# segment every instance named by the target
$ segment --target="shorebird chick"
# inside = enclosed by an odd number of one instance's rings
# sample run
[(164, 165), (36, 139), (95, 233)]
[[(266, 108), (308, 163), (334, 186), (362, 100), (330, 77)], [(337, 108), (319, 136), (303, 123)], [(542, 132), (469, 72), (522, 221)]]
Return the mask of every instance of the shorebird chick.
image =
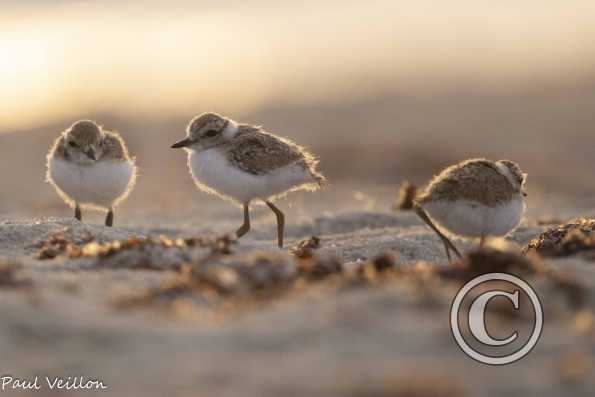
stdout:
[(284, 223), (284, 214), (272, 203), (274, 199), (296, 190), (317, 190), (326, 179), (315, 169), (317, 162), (313, 156), (301, 147), (288, 140), (264, 131), (261, 127), (237, 123), (232, 120), (213, 113), (205, 113), (192, 119), (187, 128), (186, 138), (174, 144), (171, 148), (185, 148), (188, 153), (188, 168), (198, 188), (243, 206), (244, 214), (244, 223), (236, 232), (238, 239), (250, 230), (249, 206), (253, 200), (261, 200), (276, 214), (278, 243), (279, 247), (283, 247)]
[(105, 222), (106, 226), (113, 226), (114, 208), (128, 196), (135, 183), (137, 173), (134, 159), (130, 158), (125, 144), (121, 136), (115, 132), (106, 131), (92, 121), (82, 120), (76, 122), (56, 139), (47, 157), (47, 180), (67, 204), (75, 208), (75, 219), (82, 220), (81, 208), (106, 210), (107, 214)]
[(504, 236), (516, 228), (521, 220), (525, 209), (524, 196), (524, 187), (526, 176), (516, 163), (508, 160), (492, 161), (484, 159), (470, 159), (445, 169), (439, 175), (434, 177), (424, 192), (416, 198), (414, 206), (416, 213), (436, 232), (443, 242), (449, 262), (451, 260), (450, 249), (460, 257), (461, 255), (445, 234), (455, 235), (468, 238), (479, 238), (481, 247), (488, 236)]

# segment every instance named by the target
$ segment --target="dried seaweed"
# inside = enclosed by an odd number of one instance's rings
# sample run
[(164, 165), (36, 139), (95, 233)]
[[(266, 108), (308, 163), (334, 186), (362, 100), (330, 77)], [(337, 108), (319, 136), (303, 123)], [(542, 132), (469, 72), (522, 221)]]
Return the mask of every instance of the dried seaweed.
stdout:
[(587, 287), (577, 279), (568, 273), (551, 271), (548, 274), (548, 279), (554, 288), (558, 290), (564, 295), (569, 306), (575, 310), (579, 310), (583, 308), (587, 300)]
[(568, 222), (546, 231), (528, 243), (523, 252), (529, 252), (533, 251), (545, 256), (559, 257), (562, 256), (568, 256), (581, 253), (590, 260), (595, 260), (595, 219), (587, 218), (577, 218)]
[(160, 302), (168, 305), (182, 297), (188, 297), (202, 300), (206, 298), (222, 303), (229, 299), (251, 300), (269, 298), (276, 296), (290, 287), (297, 276), (297, 270), (290, 258), (283, 254), (263, 251), (254, 251), (249, 253), (232, 256), (224, 255), (213, 255), (183, 266), (180, 274), (173, 279), (156, 288), (151, 289), (137, 296), (119, 298), (114, 303), (117, 308), (129, 308), (149, 305)]
[[(400, 266), (393, 255), (385, 253), (351, 267), (346, 268), (342, 261), (333, 255), (310, 252), (312, 248), (320, 245), (318, 239), (309, 239), (298, 244), (292, 257), (278, 252), (258, 251), (228, 256), (229, 248), (225, 240), (208, 246), (220, 246), (212, 250), (210, 255), (191, 260), (180, 266), (181, 271), (178, 276), (159, 287), (151, 289), (138, 296), (121, 298), (115, 305), (120, 308), (144, 306), (160, 303), (171, 309), (181, 298), (185, 300), (186, 306), (207, 307), (221, 307), (227, 304), (240, 308), (253, 304), (273, 301), (292, 292), (298, 292), (320, 282), (323, 288), (340, 289), (358, 288), (380, 285), (389, 285), (395, 282), (406, 282), (416, 287), (420, 294), (435, 298), (433, 291), (438, 283), (445, 281), (465, 282), (481, 274), (496, 272), (545, 277), (556, 289), (561, 291), (572, 308), (581, 308), (585, 301), (585, 288), (570, 276), (553, 271), (544, 265), (536, 255), (521, 255), (513, 251), (501, 251), (494, 248), (486, 248), (470, 252), (460, 261), (449, 267), (445, 267), (422, 261), (410, 266)], [(152, 244), (170, 246), (185, 246), (186, 242), (162, 239)], [(204, 240), (197, 240), (192, 244), (204, 246)]]
[(394, 269), (396, 265), (396, 258), (391, 254), (386, 253), (379, 255), (372, 259), (372, 263), (375, 269), (379, 272), (383, 272), (390, 269)]
[(343, 264), (337, 257), (330, 255), (320, 255), (304, 260), (299, 260), (297, 264), (297, 268), (300, 275), (309, 281), (315, 281), (324, 279), (332, 275), (340, 275), (343, 271)]
[(441, 277), (449, 279), (457, 279), (463, 281), (467, 281), (481, 274), (498, 272), (505, 273), (511, 273), (519, 275), (529, 275), (546, 272), (544, 266), (536, 256), (520, 255), (515, 252), (509, 251), (503, 251), (488, 247), (485, 248), (473, 250), (466, 254), (464, 258), (454, 263), (450, 267), (438, 269), (438, 273)]
[(33, 284), (31, 280), (18, 277), (17, 273), (19, 268), (22, 267), (17, 263), (13, 262), (4, 258), (0, 258), (0, 288), (16, 288), (29, 287)]
[(164, 248), (162, 249), (177, 248), (182, 249), (195, 247), (210, 248), (211, 252), (215, 254), (227, 254), (231, 253), (230, 247), (233, 242), (228, 236), (218, 237), (213, 239), (205, 238), (171, 239), (165, 236), (157, 236), (159, 237), (141, 238), (131, 237), (124, 240), (118, 240), (102, 244), (92, 242), (79, 247), (68, 252), (69, 258), (90, 257), (107, 257), (123, 251), (132, 250), (141, 250), (149, 248)]
[(243, 295), (255, 292), (287, 287), (296, 278), (296, 269), (290, 258), (283, 254), (263, 251), (254, 251), (249, 253), (236, 256), (223, 256), (206, 262), (202, 261), (190, 266), (189, 276), (193, 284), (200, 286), (207, 286), (213, 288), (220, 294), (226, 294)]
[(81, 242), (77, 243), (67, 238), (66, 235), (67, 229), (53, 234), (46, 240), (36, 244), (39, 249), (35, 257), (42, 260), (51, 259), (64, 255), (71, 259), (86, 257), (107, 257), (123, 251), (135, 249), (140, 250), (150, 247), (171, 248), (191, 248), (195, 247), (210, 248), (212, 253), (221, 254), (231, 254), (231, 246), (234, 242), (230, 237), (226, 235), (214, 238), (205, 238), (201, 237), (181, 239), (172, 239), (165, 236), (161, 236), (145, 238), (133, 237), (122, 240), (116, 240), (105, 243), (97, 243), (92, 235), (85, 236)]
[(300, 241), (296, 246), (290, 249), (291, 253), (298, 258), (303, 259), (308, 259), (314, 257), (314, 251), (320, 248), (321, 245), (320, 238), (316, 236), (313, 236), (308, 239)]
[(401, 270), (396, 267), (395, 258), (389, 254), (382, 254), (373, 258), (358, 265), (354, 272), (350, 272), (346, 274), (345, 278), (349, 283), (350, 286), (358, 286), (370, 284), (376, 284), (383, 281), (391, 280), (398, 276), (402, 275)]
[(521, 276), (539, 276), (545, 278), (555, 290), (560, 291), (565, 298), (569, 307), (574, 310), (581, 309), (586, 302), (587, 290), (585, 285), (568, 273), (558, 271), (547, 266), (537, 256), (530, 253), (526, 255), (521, 255), (508, 251), (501, 251), (490, 248), (484, 248), (470, 252), (461, 260), (446, 268), (434, 268), (435, 272), (439, 277), (447, 279), (454, 279), (466, 282), (479, 275), (489, 273), (507, 273)]
[(77, 243), (67, 238), (66, 233), (68, 232), (68, 228), (67, 228), (49, 236), (45, 241), (38, 242), (34, 246), (38, 248), (35, 258), (41, 260), (53, 259), (59, 256), (65, 255), (70, 256), (77, 255), (80, 251), (80, 246), (84, 244), (88, 244), (95, 240), (93, 236), (89, 234), (84, 237), (81, 243)]
[(309, 281), (321, 280), (329, 276), (336, 274), (341, 274), (343, 271), (343, 264), (339, 259), (332, 255), (328, 254), (319, 254), (317, 255), (315, 251), (321, 247), (321, 243), (320, 238), (314, 236), (300, 242), (295, 247), (290, 250), (291, 254), (297, 258), (297, 270), (300, 276)]
[(539, 219), (537, 222), (538, 225), (542, 226), (559, 225), (564, 223), (564, 221), (560, 219), (556, 218), (542, 218), (544, 219)]
[(227, 255), (231, 253), (231, 245), (236, 242), (226, 235), (220, 237), (208, 238), (204, 237), (171, 239), (165, 236), (160, 236), (144, 238), (135, 237), (103, 243), (95, 242), (93, 236), (87, 236), (79, 243), (74, 242), (66, 237), (65, 230), (52, 235), (45, 241), (38, 243), (39, 249), (36, 255), (36, 259), (53, 259), (60, 256), (70, 259), (93, 258), (97, 260), (94, 266), (122, 268), (155, 270), (180, 269), (182, 264), (190, 260), (189, 249), (194, 248), (200, 248), (209, 249), (210, 256)]
[(361, 287), (395, 279), (399, 273), (393, 256), (388, 254), (381, 255), (347, 271), (342, 261), (336, 256), (320, 254), (302, 259), (292, 257), (278, 252), (254, 251), (248, 253), (233, 255), (212, 255), (183, 265), (179, 274), (173, 279), (156, 288), (152, 288), (137, 296), (124, 296), (114, 300), (114, 307), (121, 309), (128, 309), (138, 307), (159, 306), (173, 310), (178, 301), (193, 302), (195, 309), (220, 309), (224, 307), (237, 309), (241, 309), (268, 302), (276, 301), (279, 297), (300, 291), (315, 284), (322, 284), (323, 287), (338, 288), (349, 286)]

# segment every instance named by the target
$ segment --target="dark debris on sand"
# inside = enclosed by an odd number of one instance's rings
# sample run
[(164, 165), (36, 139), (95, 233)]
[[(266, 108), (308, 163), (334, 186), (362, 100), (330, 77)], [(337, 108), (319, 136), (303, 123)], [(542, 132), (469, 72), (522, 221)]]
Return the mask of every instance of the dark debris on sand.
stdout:
[(144, 238), (129, 238), (125, 240), (119, 240), (103, 244), (92, 243), (82, 246), (79, 252), (70, 258), (81, 258), (86, 257), (97, 258), (96, 266), (111, 268), (124, 268), (154, 270), (180, 270), (184, 264), (192, 260), (190, 250), (196, 248), (208, 250), (209, 256), (226, 255), (231, 254), (231, 246), (235, 242), (226, 236), (211, 238), (201, 238), (172, 239), (163, 236)]
[(529, 255), (520, 255), (516, 252), (499, 250), (485, 246), (484, 248), (473, 250), (466, 254), (463, 259), (455, 262), (449, 267), (438, 269), (439, 275), (448, 279), (457, 279), (466, 282), (482, 274), (489, 273), (510, 273), (520, 275), (542, 274), (546, 271), (544, 265), (537, 256)]
[(113, 301), (114, 306), (119, 309), (156, 306), (168, 309), (177, 308), (177, 301), (184, 300), (198, 303), (197, 309), (222, 307), (240, 309), (274, 301), (281, 296), (286, 296), (294, 292), (302, 291), (309, 286), (316, 284), (326, 286), (335, 290), (344, 287), (367, 286), (396, 277), (397, 273), (394, 257), (387, 255), (382, 255), (348, 270), (341, 260), (332, 255), (318, 254), (301, 258), (279, 252), (265, 251), (253, 251), (234, 255), (215, 254), (184, 264), (177, 276), (158, 287), (150, 289), (136, 296), (122, 296)]
[(531, 253), (520, 255), (514, 252), (502, 251), (487, 247), (469, 252), (463, 259), (446, 268), (436, 269), (439, 276), (448, 279), (455, 279), (466, 282), (477, 276), (487, 273), (505, 273), (514, 274), (521, 277), (526, 276), (537, 276), (546, 279), (551, 287), (562, 294), (565, 298), (569, 307), (575, 310), (582, 309), (587, 299), (587, 290), (586, 286), (570, 274), (553, 269), (540, 260), (539, 256)]
[(4, 258), (0, 258), (0, 288), (17, 288), (28, 287), (32, 286), (32, 281), (28, 279), (23, 279), (17, 275), (20, 264), (13, 262)]
[(395, 257), (390, 254), (381, 254), (361, 264), (355, 269), (355, 276), (352, 275), (347, 277), (351, 285), (373, 284), (379, 282), (395, 278), (403, 275), (403, 271), (399, 268), (397, 266)]
[(579, 253), (588, 259), (595, 260), (595, 219), (589, 218), (577, 218), (546, 231), (528, 243), (523, 252), (529, 252), (533, 251), (545, 256), (557, 257), (574, 255)]
[[(548, 266), (535, 254), (522, 255), (513, 251), (503, 251), (489, 247), (485, 247), (469, 252), (460, 260), (447, 267), (423, 261), (418, 262), (411, 266), (398, 267), (388, 267), (389, 271), (384, 274), (389, 278), (398, 279), (406, 279), (417, 286), (420, 290), (435, 286), (435, 282), (448, 281), (464, 283), (480, 275), (490, 273), (505, 273), (512, 274), (522, 277), (538, 277), (544, 279), (551, 288), (563, 296), (569, 308), (573, 310), (578, 310), (584, 307), (587, 301), (588, 289), (582, 282), (569, 273), (558, 271)], [(370, 279), (370, 275), (377, 272), (371, 269), (371, 261), (358, 269), (366, 278)], [(379, 259), (375, 259), (378, 264)], [(385, 261), (380, 259), (380, 263)]]
[(38, 243), (39, 249), (35, 258), (42, 260), (54, 259), (61, 256), (71, 259), (91, 258), (96, 260), (95, 266), (99, 267), (156, 270), (179, 270), (183, 264), (191, 260), (188, 250), (192, 248), (199, 248), (208, 249), (211, 255), (223, 255), (231, 253), (231, 245), (235, 242), (228, 236), (209, 238), (183, 238), (173, 239), (163, 236), (143, 238), (131, 237), (104, 243), (95, 242), (93, 236), (89, 235), (80, 242), (75, 242), (66, 238), (66, 233), (62, 231), (52, 235), (45, 241)]
[(255, 304), (273, 300), (292, 291), (297, 284), (303, 285), (303, 281), (310, 282), (319, 281), (332, 275), (341, 273), (343, 269), (342, 263), (334, 259), (311, 258), (297, 263), (292, 257), (282, 253), (265, 251), (254, 251), (243, 254), (210, 256), (198, 261), (184, 265), (177, 276), (158, 287), (136, 296), (121, 297), (114, 301), (116, 308), (127, 309), (138, 307), (146, 307), (161, 303), (166, 308), (175, 308), (176, 300), (187, 299), (204, 304), (208, 302), (207, 306), (230, 304), (239, 309)]
[(312, 257), (297, 261), (297, 268), (301, 276), (310, 281), (321, 280), (333, 275), (339, 275), (344, 271), (344, 266), (340, 259), (331, 255), (319, 255), (321, 256)]
[(320, 238), (316, 236), (313, 236), (308, 239), (300, 241), (296, 246), (290, 249), (291, 254), (298, 258), (303, 259), (308, 259), (313, 257), (314, 251), (319, 249), (321, 246)]
[[(178, 248), (183, 255), (188, 253), (186, 248), (194, 246), (210, 247), (210, 253), (199, 257), (177, 257), (175, 264), (168, 267), (179, 272), (175, 277), (156, 288), (148, 289), (139, 295), (118, 297), (114, 302), (115, 308), (159, 307), (169, 310), (178, 307), (180, 301), (190, 302), (189, 306), (195, 310), (225, 308), (241, 309), (258, 306), (263, 303), (277, 301), (279, 297), (302, 291), (315, 284), (334, 291), (378, 286), (404, 282), (432, 295), (431, 291), (437, 283), (450, 282), (465, 282), (481, 274), (496, 272), (510, 273), (522, 276), (536, 276), (546, 278), (551, 285), (565, 296), (570, 306), (577, 309), (583, 306), (586, 294), (584, 286), (570, 276), (550, 269), (534, 254), (522, 255), (513, 251), (503, 251), (488, 247), (470, 252), (461, 260), (447, 267), (421, 261), (411, 266), (404, 266), (398, 263), (398, 258), (387, 253), (348, 267), (334, 255), (321, 251), (321, 240), (315, 236), (303, 241), (290, 251), (291, 255), (276, 251), (253, 251), (234, 255), (229, 246), (234, 242), (226, 237), (214, 240), (171, 240), (161, 236), (157, 239), (129, 240), (100, 245), (92, 243), (81, 248), (81, 255), (94, 255), (107, 258), (114, 257), (120, 250), (135, 252), (136, 266), (150, 268), (157, 266), (163, 268), (164, 257), (156, 256), (155, 248)], [(125, 257), (127, 267), (131, 266), (131, 257)], [(148, 254), (139, 256), (140, 251)]]
[(551, 271), (549, 275), (548, 279), (555, 290), (560, 292), (565, 298), (570, 308), (574, 310), (579, 310), (585, 307), (587, 300), (588, 290), (586, 286), (574, 276), (570, 274), (562, 272), (555, 272)]
[(159, 287), (150, 289), (140, 295), (117, 298), (114, 303), (117, 308), (124, 309), (147, 306), (160, 303), (168, 307), (177, 300), (183, 298), (201, 302), (221, 303), (231, 299), (239, 299), (238, 305), (249, 300), (264, 299), (277, 296), (279, 292), (288, 288), (294, 281), (297, 274), (297, 270), (290, 258), (286, 254), (261, 251), (254, 251), (249, 253), (236, 255), (214, 254), (193, 262), (183, 265), (179, 274)]
[(43, 260), (53, 259), (59, 256), (66, 255), (71, 257), (81, 251), (79, 246), (90, 243), (95, 239), (92, 235), (88, 234), (79, 242), (75, 242), (67, 237), (68, 227), (63, 230), (52, 234), (46, 240), (38, 242), (34, 245), (38, 250), (35, 255), (36, 259)]
[(236, 255), (220, 256), (191, 265), (185, 269), (190, 282), (199, 287), (209, 288), (222, 295), (247, 295), (257, 292), (264, 292), (286, 287), (292, 282), (296, 275), (296, 269), (286, 254), (262, 251), (254, 251), (246, 254)]

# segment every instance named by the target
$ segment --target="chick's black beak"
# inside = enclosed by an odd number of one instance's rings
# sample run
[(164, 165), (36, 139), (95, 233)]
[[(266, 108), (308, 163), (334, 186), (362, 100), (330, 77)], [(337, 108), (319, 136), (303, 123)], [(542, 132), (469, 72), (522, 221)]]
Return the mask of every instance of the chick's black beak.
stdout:
[(86, 153), (87, 156), (91, 159), (95, 161), (96, 161), (96, 157), (95, 153), (93, 149), (88, 149)]
[(170, 147), (174, 149), (178, 148), (182, 148), (190, 146), (191, 142), (192, 143), (189, 138), (185, 138), (185, 139), (179, 141), (175, 143)]

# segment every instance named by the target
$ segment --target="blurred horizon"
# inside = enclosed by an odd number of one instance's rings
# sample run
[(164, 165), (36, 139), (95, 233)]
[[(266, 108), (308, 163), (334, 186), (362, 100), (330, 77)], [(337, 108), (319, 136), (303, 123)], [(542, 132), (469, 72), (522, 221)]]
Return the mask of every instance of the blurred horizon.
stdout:
[[(35, 215), (70, 213), (45, 179), (45, 155), (58, 134), (79, 118), (89, 118), (122, 134), (142, 172), (136, 188), (121, 210), (139, 221), (170, 206), (208, 212), (220, 207), (223, 214), (228, 205), (198, 192), (188, 176), (185, 153), (169, 149), (172, 143), (183, 136), (187, 122), (198, 113), (212, 110), (294, 140), (320, 157), (320, 170), (331, 180), (331, 187), (320, 194), (341, 203), (357, 201), (369, 192), (389, 192), (368, 201), (387, 202), (400, 182), (407, 179), (421, 186), (442, 168), (470, 157), (516, 160), (529, 175), (530, 208), (553, 208), (562, 197), (592, 207), (595, 133), (595, 1), (547, 2), (529, 0), (496, 2), (463, 0), (448, 2), (391, 0), (278, 2), (270, 0), (243, 1), (169, 1), (95, 0), (77, 1), (5, 0), (0, 18), (0, 124), (0, 182), (0, 212)], [(296, 210), (314, 207), (318, 196), (295, 194), (289, 199)]]
[(173, 120), (208, 110), (242, 115), (279, 107), (349, 104), (381, 97), (429, 98), (475, 92), (505, 96), (526, 91), (595, 83), (595, 2), (578, 0), (547, 4), (532, 0), (493, 3), (463, 0), (441, 4), (428, 1), (411, 2), (388, 0), (365, 2), (328, 0), (321, 2), (282, 3), (266, 0), (251, 2), (179, 1), (162, 2), (112, 1), (9, 1), (5, 2), (0, 20), (0, 82), (4, 94), (0, 100), (0, 133), (31, 129), (99, 113), (132, 120)]

